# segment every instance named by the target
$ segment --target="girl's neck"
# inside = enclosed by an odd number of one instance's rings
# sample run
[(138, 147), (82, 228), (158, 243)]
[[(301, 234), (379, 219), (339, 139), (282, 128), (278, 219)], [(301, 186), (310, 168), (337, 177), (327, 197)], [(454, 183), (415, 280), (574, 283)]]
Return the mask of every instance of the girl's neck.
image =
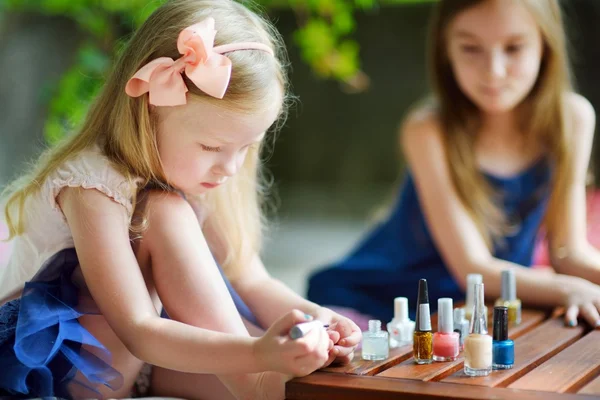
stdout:
[(498, 176), (511, 176), (523, 170), (541, 156), (540, 147), (528, 145), (526, 136), (527, 132), (523, 132), (519, 125), (516, 111), (499, 114), (481, 114), (481, 125), (476, 137), (475, 150), (477, 163), (481, 169)]
[(481, 113), (481, 125), (478, 133), (479, 139), (486, 141), (490, 140), (501, 143), (511, 142), (518, 138), (523, 137), (519, 127), (516, 110), (512, 110), (504, 113), (490, 114)]

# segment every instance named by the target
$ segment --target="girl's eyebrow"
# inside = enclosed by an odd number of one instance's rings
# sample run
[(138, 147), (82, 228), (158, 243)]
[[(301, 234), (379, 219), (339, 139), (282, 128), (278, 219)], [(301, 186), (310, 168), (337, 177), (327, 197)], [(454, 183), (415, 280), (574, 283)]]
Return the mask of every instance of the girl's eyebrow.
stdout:
[[(222, 139), (224, 138), (219, 137), (216, 135), (209, 134), (210, 139), (215, 141), (224, 146), (230, 145), (235, 143)], [(263, 132), (257, 139), (252, 142), (254, 143), (258, 143), (262, 141), (266, 135), (266, 132)]]
[(477, 35), (474, 34), (470, 32), (462, 30), (458, 30), (452, 35), (454, 36), (468, 38), (477, 38)]
[[(456, 31), (453, 35), (459, 38), (465, 38), (476, 39), (479, 37), (478, 36), (470, 32), (462, 30), (458, 30), (460, 31)], [(511, 41), (515, 41), (522, 40), (528, 36), (527, 33), (516, 33), (509, 35), (506, 39), (506, 40)]]
[(207, 136), (212, 140), (213, 140), (224, 146), (232, 144), (232, 143), (224, 139), (218, 135), (212, 134), (208, 134)]
[(524, 40), (527, 36), (527, 34), (523, 33), (518, 33), (516, 34), (511, 35), (506, 39), (509, 41), (517, 41)]

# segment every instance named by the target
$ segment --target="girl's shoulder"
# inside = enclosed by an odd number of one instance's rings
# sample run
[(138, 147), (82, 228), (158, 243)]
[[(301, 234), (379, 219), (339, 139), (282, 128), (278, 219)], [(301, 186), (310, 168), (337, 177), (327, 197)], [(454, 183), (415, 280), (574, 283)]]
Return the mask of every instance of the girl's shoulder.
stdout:
[(591, 128), (595, 123), (595, 110), (589, 100), (580, 94), (573, 92), (568, 92), (565, 96), (567, 108), (574, 124), (575, 128)]
[(419, 104), (409, 110), (402, 122), (399, 129), (399, 144), (402, 152), (424, 150), (442, 145), (442, 129), (438, 111), (434, 103), (428, 102)]
[(137, 190), (139, 179), (128, 177), (121, 173), (102, 152), (99, 146), (93, 146), (64, 161), (46, 180), (44, 191), (52, 207), (58, 208), (56, 201), (58, 195), (65, 187), (89, 189), (95, 189), (125, 207), (130, 216), (133, 210), (133, 203)]
[(586, 180), (590, 178), (588, 174), (589, 162), (592, 153), (595, 129), (596, 121), (595, 111), (591, 103), (584, 97), (576, 93), (570, 92), (565, 96), (566, 104), (567, 118), (571, 120), (567, 122), (567, 128), (566, 135), (569, 141), (570, 150), (575, 167), (575, 171), (579, 171), (581, 177)]

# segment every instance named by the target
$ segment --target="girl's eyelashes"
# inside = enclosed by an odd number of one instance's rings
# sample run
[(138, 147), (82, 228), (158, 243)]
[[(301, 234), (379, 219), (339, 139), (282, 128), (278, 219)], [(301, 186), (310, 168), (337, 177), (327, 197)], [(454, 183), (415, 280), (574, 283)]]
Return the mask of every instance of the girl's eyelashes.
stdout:
[[(200, 144), (201, 147), (203, 151), (212, 152), (220, 152), (222, 151), (222, 147), (215, 147), (209, 146), (202, 144)], [(256, 142), (258, 143), (253, 143), (246, 145), (239, 150), (242, 151), (249, 149), (255, 149), (259, 147), (260, 143)]]
[(460, 47), (463, 53), (474, 54), (481, 52), (481, 48), (479, 46), (473, 45), (461, 45)]
[[(460, 45), (460, 49), (463, 53), (470, 54), (478, 54), (484, 52), (483, 48), (476, 45), (472, 45), (464, 44)], [(523, 48), (525, 44), (519, 43), (509, 44), (504, 47), (504, 52), (508, 54), (516, 54), (520, 52)]]
[(511, 44), (506, 47), (505, 51), (510, 54), (515, 54), (519, 52), (523, 47), (523, 45), (521, 44)]
[(219, 152), (221, 151), (221, 147), (213, 147), (202, 144), (200, 144), (202, 150), (210, 152)]

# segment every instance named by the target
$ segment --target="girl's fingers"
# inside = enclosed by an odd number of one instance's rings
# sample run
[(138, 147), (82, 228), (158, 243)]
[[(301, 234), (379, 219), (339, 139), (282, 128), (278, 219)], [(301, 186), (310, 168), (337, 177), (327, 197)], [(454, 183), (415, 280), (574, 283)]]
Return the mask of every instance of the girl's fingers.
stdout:
[(573, 327), (577, 325), (577, 319), (579, 312), (579, 307), (575, 305), (571, 305), (573, 306), (569, 306), (565, 314), (565, 323), (569, 326)]
[(340, 333), (334, 330), (327, 330), (329, 337), (333, 342), (335, 344), (337, 344), (340, 339)]
[(600, 316), (598, 311), (595, 306), (591, 303), (585, 303), (587, 304), (583, 304), (580, 308), (580, 311), (582, 316), (592, 327), (596, 327), (596, 325), (600, 319)]

